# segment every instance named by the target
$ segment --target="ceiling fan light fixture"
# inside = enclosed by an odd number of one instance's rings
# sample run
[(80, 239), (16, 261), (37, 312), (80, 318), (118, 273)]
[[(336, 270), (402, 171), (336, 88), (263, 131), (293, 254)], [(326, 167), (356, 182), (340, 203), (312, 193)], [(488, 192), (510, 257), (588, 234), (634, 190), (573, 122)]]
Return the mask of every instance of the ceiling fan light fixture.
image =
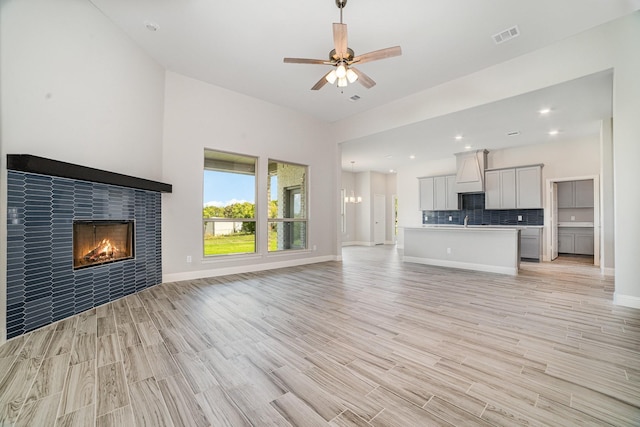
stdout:
[(337, 67), (335, 71), (338, 78), (339, 79), (344, 78), (347, 74), (347, 70), (344, 64), (342, 63), (340, 63)]
[(330, 84), (334, 84), (337, 78), (336, 72), (335, 70), (331, 70), (326, 76), (326, 81)]
[(346, 73), (346, 77), (349, 82), (349, 83), (353, 83), (357, 81), (358, 77), (358, 75), (351, 69), (347, 69)]
[(347, 78), (345, 77), (339, 77), (337, 86), (340, 87), (347, 87), (348, 83)]

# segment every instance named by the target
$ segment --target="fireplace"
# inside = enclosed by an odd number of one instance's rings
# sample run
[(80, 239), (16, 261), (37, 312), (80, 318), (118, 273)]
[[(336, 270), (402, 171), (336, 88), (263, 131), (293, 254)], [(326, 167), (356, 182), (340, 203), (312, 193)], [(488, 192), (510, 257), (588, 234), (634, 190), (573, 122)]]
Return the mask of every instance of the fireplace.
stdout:
[(134, 258), (134, 221), (124, 221), (102, 220), (95, 221), (83, 220), (73, 222), (73, 259), (74, 269), (77, 269)]

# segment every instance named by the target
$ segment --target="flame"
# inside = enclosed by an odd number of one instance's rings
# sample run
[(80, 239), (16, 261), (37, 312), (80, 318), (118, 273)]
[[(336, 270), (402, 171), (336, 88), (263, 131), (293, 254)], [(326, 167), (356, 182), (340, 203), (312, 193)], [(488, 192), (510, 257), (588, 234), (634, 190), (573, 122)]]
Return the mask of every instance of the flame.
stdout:
[(107, 260), (115, 258), (116, 254), (121, 251), (107, 239), (103, 239), (97, 246), (87, 253), (85, 254), (83, 258), (88, 261), (94, 262)]

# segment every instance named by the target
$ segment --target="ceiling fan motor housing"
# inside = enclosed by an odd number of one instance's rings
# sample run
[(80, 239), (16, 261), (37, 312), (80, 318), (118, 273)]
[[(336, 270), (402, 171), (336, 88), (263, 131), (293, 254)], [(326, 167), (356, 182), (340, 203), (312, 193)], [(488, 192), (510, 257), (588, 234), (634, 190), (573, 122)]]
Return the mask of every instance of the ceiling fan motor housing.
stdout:
[(342, 9), (343, 8), (346, 6), (347, 0), (335, 0), (335, 2), (338, 8)]
[[(347, 48), (347, 54), (342, 60), (347, 62), (351, 62), (353, 60), (354, 56), (354, 52), (351, 48)], [(337, 54), (335, 49), (332, 49), (329, 54), (329, 60), (333, 62), (333, 61), (337, 61), (340, 60), (340, 56)]]

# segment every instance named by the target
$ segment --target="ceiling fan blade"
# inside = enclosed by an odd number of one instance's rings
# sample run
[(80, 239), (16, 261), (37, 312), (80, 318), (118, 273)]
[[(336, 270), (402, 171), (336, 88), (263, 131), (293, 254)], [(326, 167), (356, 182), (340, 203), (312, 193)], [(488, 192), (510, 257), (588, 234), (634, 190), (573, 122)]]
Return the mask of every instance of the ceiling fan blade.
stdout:
[(298, 58), (284, 58), (284, 63), (288, 63), (307, 64), (328, 64), (330, 65), (331, 63), (325, 60), (316, 59)]
[(368, 89), (376, 85), (376, 82), (367, 75), (361, 71), (353, 67), (349, 67), (358, 77), (358, 82), (360, 82), (364, 87)]
[(359, 64), (388, 58), (402, 55), (401, 47), (399, 46), (391, 47), (374, 51), (357, 56), (353, 59), (352, 63), (357, 63)]
[(317, 90), (321, 89), (324, 85), (328, 83), (328, 82), (326, 79), (327, 75), (332, 71), (330, 71), (324, 75), (311, 89), (312, 90)]
[(333, 23), (333, 29), (334, 47), (336, 53), (334, 59), (347, 58), (347, 46), (348, 48), (347, 39), (347, 25), (340, 23)]

